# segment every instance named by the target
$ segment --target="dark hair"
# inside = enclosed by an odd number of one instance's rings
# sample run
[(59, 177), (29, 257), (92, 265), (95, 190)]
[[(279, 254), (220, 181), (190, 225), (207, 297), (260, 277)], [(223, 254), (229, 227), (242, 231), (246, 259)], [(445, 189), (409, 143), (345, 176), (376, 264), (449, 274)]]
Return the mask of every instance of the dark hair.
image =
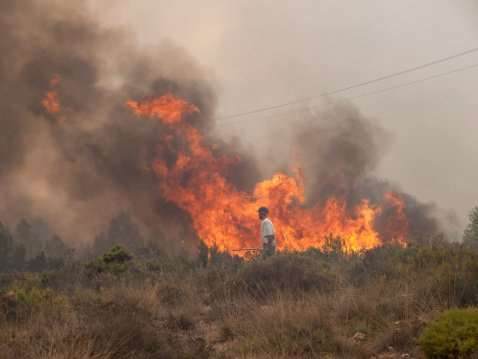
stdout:
[(258, 210), (259, 213), (263, 213), (267, 214), (269, 213), (269, 209), (266, 207), (260, 207)]

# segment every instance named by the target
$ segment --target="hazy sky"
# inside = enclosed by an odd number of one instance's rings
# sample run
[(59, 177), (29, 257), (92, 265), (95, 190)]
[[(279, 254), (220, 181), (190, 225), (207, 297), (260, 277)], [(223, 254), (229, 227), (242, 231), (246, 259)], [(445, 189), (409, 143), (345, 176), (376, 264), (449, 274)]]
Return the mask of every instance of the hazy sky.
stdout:
[[(91, 1), (93, 8), (104, 23), (125, 25), (134, 32), (142, 46), (154, 46), (167, 38), (186, 49), (211, 75), (211, 79), (218, 86), (219, 100), (218, 117), (315, 95), (405, 69), (478, 46), (478, 0), (366, 0), (356, 1), (318, 0), (283, 1), (279, 0), (205, 0), (201, 1), (183, 0), (109, 0)], [(475, 118), (478, 92), (478, 68), (420, 84), (376, 95), (351, 100), (365, 116), (373, 118), (393, 135), (393, 141), (379, 169), (378, 175), (397, 183), (421, 200), (437, 202), (444, 209), (455, 209), (463, 222), (470, 208), (478, 203), (478, 126)], [(417, 72), (341, 94), (342, 97), (355, 96), (478, 62), (478, 52), (473, 54)], [(275, 128), (278, 123), (294, 120), (280, 111), (237, 119), (221, 127), (223, 134), (238, 134), (246, 142), (254, 142), (260, 137), (250, 129), (260, 122)], [(314, 106), (317, 102), (311, 101), (307, 105)]]

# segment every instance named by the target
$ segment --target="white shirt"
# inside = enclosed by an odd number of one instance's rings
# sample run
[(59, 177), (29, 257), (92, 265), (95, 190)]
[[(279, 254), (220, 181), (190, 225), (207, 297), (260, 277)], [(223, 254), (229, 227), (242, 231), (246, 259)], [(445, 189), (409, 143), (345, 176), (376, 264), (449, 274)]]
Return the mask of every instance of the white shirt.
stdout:
[[(264, 244), (268, 243), (268, 239), (265, 237), (268, 236), (275, 235), (274, 227), (271, 220), (269, 218), (265, 218), (265, 219), (261, 221), (261, 240), (263, 244)], [(275, 244), (275, 238), (272, 244), (276, 245)]]

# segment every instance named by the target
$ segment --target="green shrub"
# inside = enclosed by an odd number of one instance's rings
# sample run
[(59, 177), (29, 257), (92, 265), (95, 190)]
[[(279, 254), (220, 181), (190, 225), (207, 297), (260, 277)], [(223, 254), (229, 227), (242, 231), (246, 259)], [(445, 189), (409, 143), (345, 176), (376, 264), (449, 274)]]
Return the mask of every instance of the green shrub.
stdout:
[(473, 355), (478, 355), (478, 309), (469, 308), (467, 309), (455, 309), (446, 311), (434, 322), (429, 325), (424, 331), (419, 340), (420, 346), (427, 356), (432, 359), (451, 358), (469, 358)]
[(106, 264), (115, 263), (124, 263), (132, 259), (132, 257), (123, 247), (116, 245), (109, 250), (102, 257), (103, 262), (108, 263)]
[(41, 311), (52, 314), (68, 307), (69, 303), (67, 297), (49, 288), (43, 288), (39, 279), (35, 277), (27, 277), (23, 279), (15, 281), (6, 288), (4, 293), (0, 294), (0, 315), (6, 319), (19, 320), (27, 318), (33, 313)]
[(90, 262), (86, 266), (87, 271), (90, 275), (95, 274), (105, 273), (118, 274), (124, 273), (128, 268), (127, 264), (133, 257), (123, 248), (121, 246), (115, 245), (103, 255)]

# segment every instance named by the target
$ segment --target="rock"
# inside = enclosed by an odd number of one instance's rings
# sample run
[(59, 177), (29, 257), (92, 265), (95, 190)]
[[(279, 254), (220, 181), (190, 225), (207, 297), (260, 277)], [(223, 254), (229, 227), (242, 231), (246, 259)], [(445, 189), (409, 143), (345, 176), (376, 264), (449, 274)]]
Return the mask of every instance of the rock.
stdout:
[(383, 354), (379, 354), (377, 358), (380, 359), (395, 359), (398, 357), (393, 353), (381, 353)]
[(361, 332), (357, 332), (353, 335), (352, 339), (356, 341), (364, 341), (366, 338), (366, 334)]

